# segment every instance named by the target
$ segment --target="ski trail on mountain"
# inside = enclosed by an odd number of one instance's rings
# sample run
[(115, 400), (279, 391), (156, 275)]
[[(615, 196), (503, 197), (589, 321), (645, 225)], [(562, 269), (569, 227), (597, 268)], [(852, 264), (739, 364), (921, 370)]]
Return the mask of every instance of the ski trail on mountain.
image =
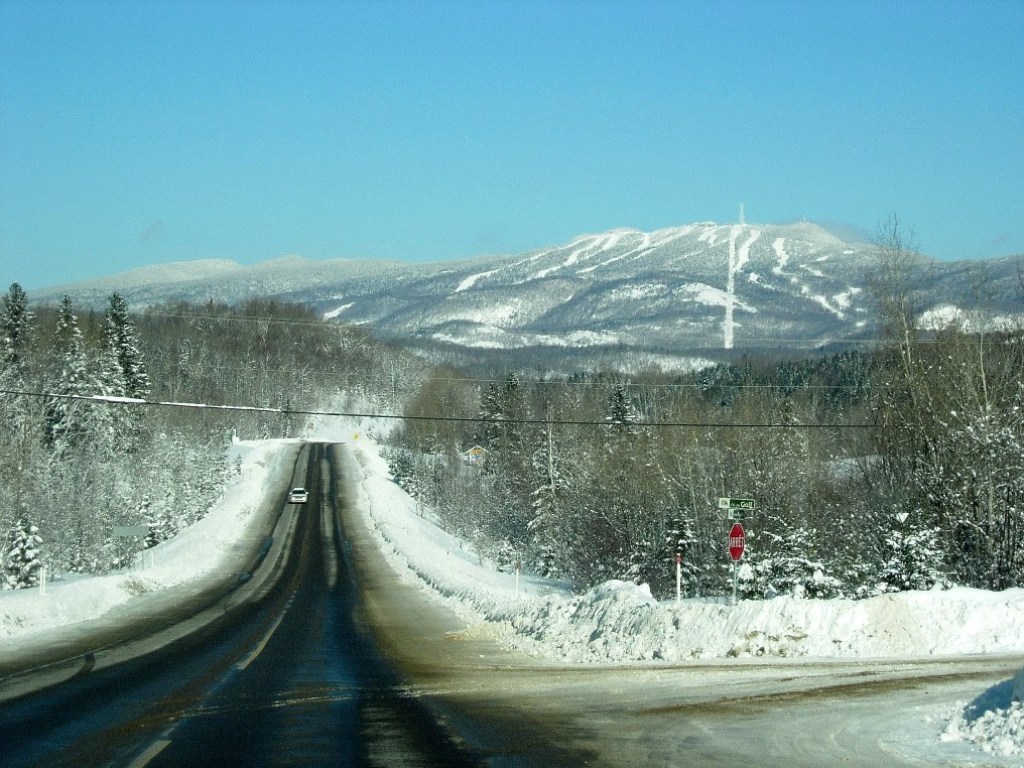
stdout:
[(777, 237), (773, 243), (772, 248), (778, 258), (778, 262), (772, 269), (773, 274), (780, 276), (784, 274), (784, 269), (788, 262), (789, 256), (784, 247), (785, 237)]
[(543, 269), (536, 273), (532, 278), (533, 280), (541, 279), (558, 270), (572, 266), (578, 262), (581, 255), (601, 244), (603, 238), (599, 236), (588, 238), (589, 242), (573, 251), (570, 254), (563, 263)]
[(749, 237), (745, 243), (741, 245), (738, 251), (735, 272), (740, 272), (749, 261), (749, 255), (751, 247), (761, 237), (761, 232), (756, 229), (751, 229)]
[(751, 247), (761, 236), (761, 232), (756, 229), (751, 229), (748, 237), (737, 249), (737, 240), (744, 227), (743, 225), (731, 225), (729, 229), (728, 248), (728, 266), (725, 305), (725, 317), (723, 323), (723, 348), (732, 349), (734, 345), (735, 327), (734, 311), (737, 300), (736, 293), (735, 277), (749, 261), (749, 255)]
[(464, 279), (455, 290), (455, 293), (457, 293), (470, 289), (478, 280), (500, 272), (496, 269), (474, 274)]
[(662, 247), (689, 234), (692, 228), (688, 226), (658, 240), (654, 241), (650, 233), (643, 233), (643, 238), (640, 245), (592, 266), (586, 267), (577, 271), (580, 275), (594, 272), (598, 269), (629, 258), (637, 259), (642, 258)]
[(727, 281), (725, 303), (725, 315), (723, 323), (723, 348), (728, 349), (733, 349), (734, 339), (735, 267), (737, 257), (736, 250), (736, 240), (741, 228), (738, 224), (729, 227), (728, 248)]

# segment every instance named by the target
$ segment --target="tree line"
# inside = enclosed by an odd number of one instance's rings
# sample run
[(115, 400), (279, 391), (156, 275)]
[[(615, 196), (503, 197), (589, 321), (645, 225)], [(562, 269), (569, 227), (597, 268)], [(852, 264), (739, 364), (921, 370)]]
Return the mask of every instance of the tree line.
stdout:
[[(44, 565), (51, 575), (74, 573), (98, 574), (127, 566), (142, 547), (153, 546), (203, 516), (217, 500), (236, 467), (228, 465), (228, 448), (233, 436), (244, 439), (300, 435), (306, 418), (288, 411), (312, 411), (341, 394), (383, 409), (402, 396), (416, 364), (398, 350), (377, 344), (359, 331), (325, 323), (304, 306), (259, 300), (241, 306), (166, 304), (131, 314), (121, 296), (112, 293), (105, 311), (77, 311), (68, 296), (57, 306), (33, 307), (17, 282), (4, 294), (0, 313), (0, 480), (1, 584), (7, 587), (34, 586)], [(280, 409), (235, 411), (143, 405), (134, 400)], [(114, 536), (116, 527), (145, 525), (150, 532), (143, 542)]]

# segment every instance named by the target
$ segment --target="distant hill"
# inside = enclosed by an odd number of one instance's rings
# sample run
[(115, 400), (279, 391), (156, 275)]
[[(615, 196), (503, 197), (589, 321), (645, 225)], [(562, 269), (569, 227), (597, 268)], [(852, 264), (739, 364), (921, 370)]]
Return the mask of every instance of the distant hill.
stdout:
[[(116, 289), (135, 307), (173, 300), (236, 303), (256, 296), (309, 303), (328, 318), (369, 327), (376, 335), (460, 362), (496, 353), (510, 361), (545, 360), (550, 367), (617, 361), (618, 367), (685, 366), (690, 360), (719, 359), (746, 352), (831, 348), (874, 338), (876, 313), (865, 284), (875, 256), (872, 245), (846, 242), (813, 223), (757, 226), (706, 222), (648, 232), (626, 229), (580, 236), (566, 244), (513, 256), (497, 256), (430, 264), (360, 260), (311, 261), (293, 255), (247, 267), (227, 261), (196, 261), (146, 268), (107, 278), (33, 293), (33, 300), (54, 300), (67, 291), (77, 303), (100, 305)], [(1024, 310), (1017, 257), (977, 262), (922, 261), (919, 303), (931, 318), (953, 316), (957, 309), (983, 308), (1021, 322)]]

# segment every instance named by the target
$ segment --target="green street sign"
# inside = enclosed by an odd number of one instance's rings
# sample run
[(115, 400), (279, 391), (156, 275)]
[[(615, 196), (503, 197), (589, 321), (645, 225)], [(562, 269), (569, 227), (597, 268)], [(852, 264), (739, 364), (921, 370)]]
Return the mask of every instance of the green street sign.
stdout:
[(748, 498), (737, 498), (721, 497), (717, 500), (719, 509), (728, 510), (730, 519), (741, 519), (744, 513), (756, 510), (756, 500)]

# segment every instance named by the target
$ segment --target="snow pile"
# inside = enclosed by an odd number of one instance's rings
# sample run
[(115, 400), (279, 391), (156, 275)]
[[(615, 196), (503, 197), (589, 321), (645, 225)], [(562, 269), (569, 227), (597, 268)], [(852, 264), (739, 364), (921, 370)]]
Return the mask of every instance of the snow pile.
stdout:
[(211, 512), (179, 535), (143, 553), (135, 569), (105, 576), (62, 579), (38, 588), (0, 592), (0, 654), (7, 643), (27, 643), (38, 634), (49, 633), (58, 628), (97, 618), (139, 596), (153, 594), (201, 577), (229, 564), (239, 551), (239, 546), (258, 517), (255, 513), (260, 499), (274, 489), (279, 491), (284, 453), (281, 440), (233, 444), (231, 459), (242, 458), (242, 472), (225, 490), (224, 496)]
[[(580, 596), (559, 598), (563, 606), (541, 605), (526, 608), (504, 600), (498, 595), (476, 597), (488, 616), (509, 622), (520, 634), (538, 641), (539, 654), (565, 660), (615, 662), (649, 659), (677, 660), (758, 656), (852, 658), (1014, 652), (1024, 648), (1024, 591), (997, 594), (965, 589), (946, 592), (894, 594), (863, 601), (805, 600), (783, 597), (765, 601), (743, 601), (735, 606), (723, 599), (691, 599), (661, 603), (640, 601), (635, 595), (636, 586), (610, 582)], [(617, 589), (628, 593), (612, 600), (607, 592)], [(610, 643), (609, 632), (621, 639)]]
[[(579, 647), (586, 647), (590, 656), (598, 658), (624, 657), (634, 659), (663, 658), (658, 649), (664, 636), (663, 616), (659, 615), (659, 606), (647, 586), (614, 580), (606, 582), (593, 588), (576, 600), (557, 599), (544, 601), (542, 610), (511, 618), (510, 623), (517, 631), (538, 641), (550, 655), (584, 661), (578, 651)], [(587, 633), (586, 639), (579, 636), (579, 632)]]
[(1024, 668), (1014, 678), (998, 684), (985, 691), (967, 705), (963, 706), (954, 714), (942, 736), (943, 741), (967, 741), (986, 752), (1007, 757), (1024, 756)]

